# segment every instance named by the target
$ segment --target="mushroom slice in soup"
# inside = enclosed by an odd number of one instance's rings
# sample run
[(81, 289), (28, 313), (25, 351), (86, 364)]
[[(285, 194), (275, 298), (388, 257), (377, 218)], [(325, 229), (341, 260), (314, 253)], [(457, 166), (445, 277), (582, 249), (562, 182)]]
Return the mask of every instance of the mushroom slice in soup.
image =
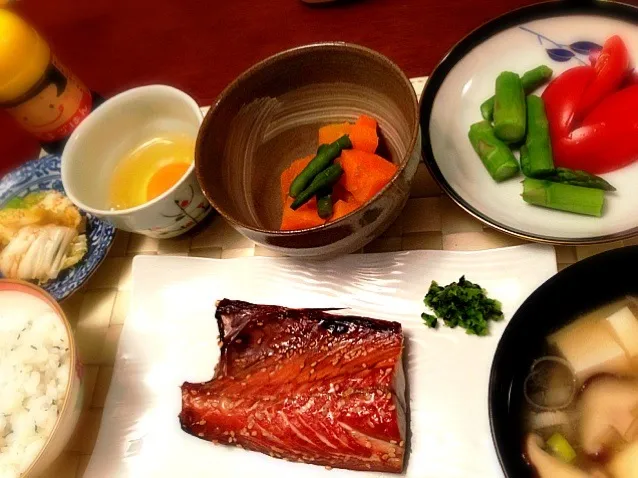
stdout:
[(578, 405), (581, 416), (580, 427), (581, 444), (584, 452), (590, 455), (599, 455), (613, 445), (613, 437), (619, 435), (624, 441), (629, 442), (638, 438), (638, 426), (636, 413), (638, 409), (638, 380), (625, 380), (609, 376), (604, 376), (595, 379), (586, 387), (579, 400)]

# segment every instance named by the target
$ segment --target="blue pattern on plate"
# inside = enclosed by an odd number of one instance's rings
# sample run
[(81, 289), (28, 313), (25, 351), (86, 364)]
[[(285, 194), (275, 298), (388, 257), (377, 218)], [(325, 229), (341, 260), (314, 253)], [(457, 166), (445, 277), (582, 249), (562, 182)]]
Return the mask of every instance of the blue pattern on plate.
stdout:
[(573, 58), (574, 58), (575, 54), (570, 50), (565, 49), (561, 48), (552, 48), (550, 49), (546, 49), (548, 56), (553, 60), (559, 62), (564, 62), (568, 61)]
[(602, 46), (590, 41), (578, 41), (568, 45), (573, 51), (582, 55), (588, 55), (592, 52), (602, 50)]
[[(588, 65), (587, 58), (584, 60), (577, 55), (581, 55), (588, 57), (591, 53), (602, 50), (602, 46), (594, 42), (586, 40), (582, 40), (576, 41), (570, 44), (562, 44), (555, 41), (546, 36), (531, 29), (525, 26), (519, 26), (520, 29), (528, 33), (535, 35), (540, 45), (544, 47), (551, 60), (558, 62), (566, 62), (574, 59), (584, 65)], [(550, 47), (546, 47), (549, 43)]]
[[(115, 229), (112, 225), (89, 214), (85, 214), (87, 221), (87, 241), (88, 251), (84, 258), (75, 266), (69, 269), (62, 271), (56, 279), (48, 282), (41, 286), (57, 300), (62, 300), (74, 292), (84, 284), (105, 258), (115, 236)], [(59, 156), (50, 155), (42, 158), (30, 161), (20, 166), (3, 177), (0, 181), (0, 209), (13, 197), (23, 197), (30, 193), (38, 191), (55, 190), (64, 192), (62, 184), (60, 169), (61, 161)]]

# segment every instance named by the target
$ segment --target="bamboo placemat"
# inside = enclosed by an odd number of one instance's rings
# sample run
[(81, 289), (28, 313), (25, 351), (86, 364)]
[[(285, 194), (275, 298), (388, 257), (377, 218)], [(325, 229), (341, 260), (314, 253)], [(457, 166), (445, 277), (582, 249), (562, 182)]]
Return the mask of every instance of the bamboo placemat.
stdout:
[[(82, 360), (85, 365), (85, 385), (84, 408), (78, 427), (66, 450), (46, 474), (46, 478), (79, 478), (83, 476), (97, 437), (103, 408), (110, 382), (120, 333), (126, 317), (129, 299), (131, 265), (133, 257), (138, 254), (173, 255), (214, 258), (226, 258), (277, 255), (242, 236), (220, 217), (215, 215), (198, 231), (176, 239), (158, 240), (118, 231), (115, 242), (107, 258), (85, 287), (62, 304), (74, 328)], [(422, 249), (457, 251), (481, 250), (522, 244), (526, 242), (487, 227), (464, 212), (443, 194), (423, 163), (419, 164), (409, 201), (398, 220), (382, 236), (365, 247), (362, 252), (383, 252)], [(558, 267), (561, 269), (577, 261), (603, 251), (631, 244), (638, 244), (638, 239), (607, 244), (577, 247), (556, 247)], [(412, 79), (416, 92), (420, 94), (425, 83), (425, 78)]]

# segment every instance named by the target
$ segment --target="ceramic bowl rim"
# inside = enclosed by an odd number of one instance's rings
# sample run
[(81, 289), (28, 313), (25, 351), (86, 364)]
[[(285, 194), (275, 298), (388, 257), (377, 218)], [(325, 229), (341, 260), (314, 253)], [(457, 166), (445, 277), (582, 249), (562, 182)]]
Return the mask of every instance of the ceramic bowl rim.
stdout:
[(580, 1), (552, 0), (513, 10), (487, 22), (469, 33), (451, 48), (433, 70), (427, 80), (419, 103), (420, 119), (422, 134), (422, 158), (431, 175), (442, 189), (459, 207), (478, 220), (495, 229), (515, 237), (530, 241), (555, 245), (584, 245), (606, 243), (629, 238), (638, 235), (638, 226), (620, 232), (598, 236), (575, 238), (562, 238), (526, 232), (492, 219), (489, 215), (480, 211), (459, 195), (443, 176), (433, 152), (429, 126), (434, 102), (443, 83), (450, 71), (476, 46), (490, 38), (494, 35), (523, 21), (552, 16), (564, 16), (578, 14), (597, 14), (603, 17), (638, 20), (638, 6), (608, 0), (584, 0)]
[(143, 211), (161, 202), (172, 194), (191, 178), (196, 165), (194, 160), (177, 183), (160, 195), (153, 199), (135, 207), (119, 210), (100, 209), (89, 206), (78, 198), (69, 185), (73, 183), (69, 179), (71, 166), (68, 158), (71, 153), (77, 154), (74, 150), (79, 136), (85, 134), (87, 130), (97, 128), (104, 120), (103, 116), (110, 113), (113, 109), (131, 102), (135, 102), (142, 96), (161, 94), (180, 99), (186, 106), (190, 107), (198, 120), (198, 129), (202, 127), (203, 114), (198, 104), (189, 94), (173, 86), (157, 84), (136, 87), (126, 90), (109, 98), (103, 103), (83, 121), (78, 126), (70, 138), (61, 155), (61, 176), (65, 191), (70, 200), (81, 209), (98, 217), (106, 218), (130, 215)]
[[(401, 175), (407, 166), (409, 157), (413, 154), (420, 132), (418, 100), (413, 87), (409, 79), (405, 74), (394, 62), (384, 55), (374, 50), (352, 43), (337, 41), (329, 41), (308, 44), (282, 51), (258, 62), (242, 73), (227, 86), (218, 97), (205, 115), (197, 140), (195, 156), (195, 170), (197, 179), (204, 195), (211, 205), (228, 221), (235, 226), (252, 232), (282, 237), (301, 235), (318, 231), (340, 224), (347, 219), (367, 208), (381, 197), (396, 181)], [(355, 52), (374, 59), (388, 67), (396, 73), (405, 87), (411, 92), (412, 104), (412, 112), (417, 120), (412, 127), (410, 142), (393, 177), (378, 193), (360, 207), (335, 221), (308, 228), (292, 230), (285, 230), (267, 229), (250, 226), (234, 218), (212, 198), (207, 187), (204, 182), (202, 170), (205, 166), (202, 159), (203, 139), (209, 132), (210, 124), (220, 105), (227, 97), (234, 93), (241, 84), (257, 72), (274, 65), (281, 60), (310, 53), (318, 50), (339, 50)]]
[(53, 439), (62, 421), (63, 417), (71, 405), (70, 395), (74, 382), (74, 376), (79, 363), (77, 346), (73, 332), (68, 318), (58, 302), (47, 292), (39, 286), (23, 280), (0, 278), (0, 292), (11, 291), (16, 291), (25, 293), (33, 296), (50, 306), (63, 324), (65, 329), (69, 345), (70, 356), (68, 382), (65, 391), (64, 402), (59, 412), (54, 426), (41, 449), (23, 474), (24, 476), (28, 476), (42, 457)]

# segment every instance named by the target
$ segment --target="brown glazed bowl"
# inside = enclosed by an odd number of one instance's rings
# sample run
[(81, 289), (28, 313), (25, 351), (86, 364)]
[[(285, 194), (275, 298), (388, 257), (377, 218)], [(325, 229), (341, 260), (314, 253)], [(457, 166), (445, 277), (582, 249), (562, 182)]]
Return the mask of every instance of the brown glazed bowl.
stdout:
[[(344, 43), (322, 43), (300, 47), (280, 53), (257, 64), (241, 75), (224, 90), (206, 116), (198, 136), (195, 157), (195, 170), (203, 192), (214, 208), (242, 234), (257, 243), (287, 255), (323, 259), (358, 250), (383, 232), (396, 218), (405, 204), (420, 157), (420, 136), (417, 98), (409, 80), (395, 64), (380, 54), (366, 48)], [(315, 153), (317, 146), (317, 130), (325, 124), (355, 120), (362, 113), (378, 119), (381, 140), (378, 153), (398, 165), (398, 171), (387, 186), (359, 209), (336, 221), (312, 228), (292, 231), (279, 231), (283, 208), (279, 176), (295, 159)]]

